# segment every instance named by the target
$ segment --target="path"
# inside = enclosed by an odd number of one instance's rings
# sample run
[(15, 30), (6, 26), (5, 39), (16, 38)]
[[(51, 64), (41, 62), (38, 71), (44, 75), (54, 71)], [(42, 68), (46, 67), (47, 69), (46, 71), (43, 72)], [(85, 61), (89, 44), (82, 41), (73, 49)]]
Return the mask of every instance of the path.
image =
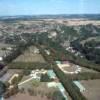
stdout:
[(18, 84), (18, 86), (19, 86), (30, 81), (31, 80), (35, 78), (33, 77), (30, 78)]

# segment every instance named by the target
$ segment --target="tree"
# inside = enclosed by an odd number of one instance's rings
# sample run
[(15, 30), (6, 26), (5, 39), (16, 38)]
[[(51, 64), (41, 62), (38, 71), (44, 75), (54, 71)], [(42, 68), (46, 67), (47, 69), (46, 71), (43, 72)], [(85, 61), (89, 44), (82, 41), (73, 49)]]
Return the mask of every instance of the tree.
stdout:
[(65, 100), (65, 99), (60, 91), (55, 91), (52, 96), (52, 100)]
[(4, 94), (3, 93), (6, 91), (6, 87), (4, 83), (0, 81), (0, 96)]
[(7, 56), (7, 48), (4, 47), (0, 49), (3, 51), (4, 51), (6, 56)]
[(42, 74), (41, 77), (41, 82), (51, 82), (52, 80), (53, 79), (49, 79), (51, 78), (46, 74)]

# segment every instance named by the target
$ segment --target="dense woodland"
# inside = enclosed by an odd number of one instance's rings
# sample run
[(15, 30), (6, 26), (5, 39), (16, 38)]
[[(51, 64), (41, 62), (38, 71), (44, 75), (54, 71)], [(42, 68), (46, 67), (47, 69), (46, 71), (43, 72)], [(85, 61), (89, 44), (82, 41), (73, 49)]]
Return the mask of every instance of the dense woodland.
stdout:
[[(90, 37), (86, 39), (86, 42), (85, 39), (84, 40), (82, 39), (82, 40), (76, 40), (76, 41), (74, 41), (71, 43), (72, 46), (76, 50), (80, 52), (85, 56), (85, 58), (97, 64), (100, 64), (100, 35), (95, 37), (95, 39), (91, 39), (91, 40), (89, 40), (90, 38)], [(85, 43), (84, 44), (81, 43), (82, 41), (85, 41)], [(88, 39), (89, 41), (87, 41)], [(92, 37), (91, 37), (92, 38)]]

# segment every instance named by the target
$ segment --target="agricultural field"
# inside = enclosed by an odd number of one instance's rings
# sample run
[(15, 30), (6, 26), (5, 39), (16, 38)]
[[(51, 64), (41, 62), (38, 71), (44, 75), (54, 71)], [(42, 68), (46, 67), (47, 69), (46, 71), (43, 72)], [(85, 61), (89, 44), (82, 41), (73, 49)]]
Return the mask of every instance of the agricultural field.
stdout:
[(94, 80), (88, 80), (86, 81), (82, 80), (81, 83), (85, 88), (85, 90), (82, 94), (89, 100), (99, 100), (100, 98), (100, 79), (96, 80), (98, 79)]
[(16, 62), (36, 62), (45, 63), (45, 61), (41, 54), (40, 55), (39, 50), (37, 53), (38, 48), (37, 50), (35, 46), (32, 46), (30, 47), (22, 54), (13, 61)]

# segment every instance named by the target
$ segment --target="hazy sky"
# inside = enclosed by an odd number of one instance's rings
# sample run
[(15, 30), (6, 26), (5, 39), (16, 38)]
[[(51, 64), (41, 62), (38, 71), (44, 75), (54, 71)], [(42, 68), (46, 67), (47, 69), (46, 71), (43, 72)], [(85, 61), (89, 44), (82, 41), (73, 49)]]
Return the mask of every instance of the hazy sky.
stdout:
[(100, 0), (0, 0), (0, 16), (11, 15), (28, 15), (43, 14), (78, 14), (83, 13), (81, 14), (85, 13), (87, 14), (88, 13), (100, 13)]

